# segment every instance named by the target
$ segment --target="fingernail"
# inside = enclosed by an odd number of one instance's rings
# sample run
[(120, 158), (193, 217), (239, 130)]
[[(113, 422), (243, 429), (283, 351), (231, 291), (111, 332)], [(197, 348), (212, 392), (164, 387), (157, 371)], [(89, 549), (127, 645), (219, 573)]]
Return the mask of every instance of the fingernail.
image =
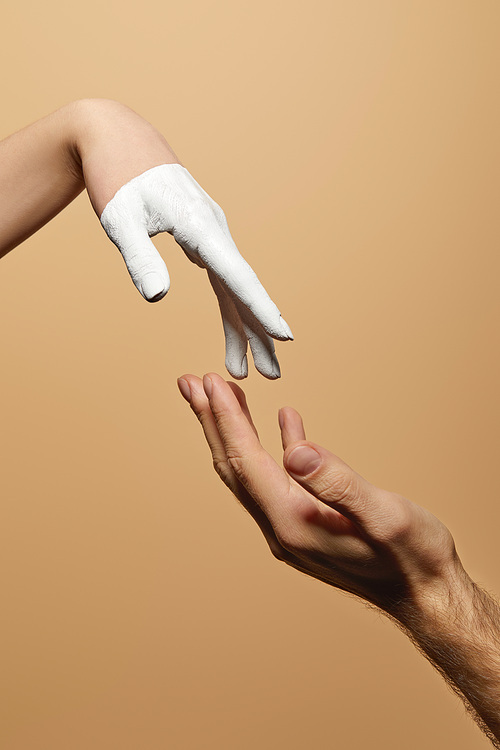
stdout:
[(212, 394), (213, 385), (211, 380), (206, 374), (203, 378), (203, 383), (204, 389), (206, 394), (209, 399), (211, 398)]
[(234, 362), (228, 355), (226, 358), (226, 368), (231, 376), (237, 380), (245, 379), (248, 375), (248, 362), (246, 354), (239, 363)]
[(189, 385), (187, 381), (181, 378), (178, 378), (177, 382), (179, 389), (182, 395), (189, 404), (191, 401), (191, 390)]
[(143, 295), (148, 301), (157, 301), (167, 294), (168, 289), (165, 284), (164, 279), (159, 274), (153, 273), (147, 273), (141, 280), (141, 287)]
[(286, 322), (282, 317), (280, 317), (280, 321), (282, 329), (287, 336), (290, 340), (294, 340), (294, 337), (292, 332), (289, 326)]
[(314, 472), (319, 466), (322, 460), (320, 454), (310, 446), (301, 445), (292, 450), (286, 460), (286, 466), (289, 471), (297, 475), (305, 476)]
[(278, 413), (278, 418), (280, 430), (283, 430), (284, 424), (284, 417), (282, 409), (280, 409)]
[(273, 361), (272, 365), (273, 371), (273, 375), (274, 379), (277, 379), (281, 377), (281, 372), (279, 363), (275, 354), (273, 356)]
[(248, 362), (247, 355), (245, 354), (242, 360), (241, 365), (241, 379), (246, 378), (248, 375)]

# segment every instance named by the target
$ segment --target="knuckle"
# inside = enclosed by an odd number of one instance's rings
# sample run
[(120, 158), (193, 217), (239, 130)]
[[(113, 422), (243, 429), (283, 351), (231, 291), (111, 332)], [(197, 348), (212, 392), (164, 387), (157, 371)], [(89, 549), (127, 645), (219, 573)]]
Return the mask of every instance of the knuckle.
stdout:
[(250, 478), (256, 474), (260, 473), (265, 470), (265, 462), (262, 461), (263, 456), (263, 452), (260, 446), (257, 449), (247, 448), (241, 445), (237, 446), (228, 442), (225, 445), (225, 450), (227, 457), (228, 463), (235, 475), (244, 483), (246, 478)]
[(335, 502), (342, 504), (358, 499), (359, 495), (359, 488), (356, 476), (352, 471), (348, 471), (341, 469), (335, 469), (329, 471), (324, 478), (322, 485), (317, 492), (317, 496), (322, 500), (335, 500)]
[(189, 200), (184, 207), (184, 218), (186, 223), (193, 229), (200, 229), (204, 227), (213, 213), (206, 199), (202, 196), (196, 196)]
[(219, 224), (223, 227), (227, 227), (227, 221), (226, 216), (224, 211), (219, 204), (214, 202), (213, 207), (215, 217)]
[(219, 477), (225, 481), (228, 477), (228, 470), (229, 468), (227, 460), (214, 456), (213, 459), (213, 467)]
[(410, 504), (402, 496), (393, 496), (393, 501), (378, 524), (377, 536), (379, 541), (389, 546), (406, 546), (413, 531), (413, 517)]
[(298, 524), (292, 524), (276, 530), (276, 535), (278, 543), (285, 553), (290, 553), (293, 555), (299, 555), (305, 551), (306, 547), (305, 548), (304, 536)]
[(219, 247), (221, 239), (226, 236), (229, 231), (225, 214), (221, 207), (213, 201), (208, 201), (204, 196), (191, 198), (184, 208), (182, 218), (175, 227), (174, 236), (176, 240), (182, 244), (181, 240), (197, 252), (200, 252), (210, 244), (212, 250)]
[(228, 456), (227, 460), (229, 465), (231, 469), (239, 480), (242, 480), (246, 475), (246, 461), (241, 455), (229, 450), (228, 451)]
[(198, 398), (198, 394), (195, 392), (193, 399), (192, 398), (191, 408), (198, 420), (203, 429), (205, 429), (209, 420), (209, 415), (204, 405), (197, 403), (196, 400)]
[(176, 213), (175, 221), (171, 222), (172, 226), (171, 231), (176, 241), (182, 246), (186, 246), (190, 247), (191, 251), (196, 251), (200, 242), (204, 235), (208, 215), (206, 202), (203, 197), (196, 196), (184, 201), (180, 204)]
[(172, 221), (163, 208), (152, 210), (149, 215), (147, 221), (147, 229), (150, 237), (165, 231), (170, 232), (172, 229)]

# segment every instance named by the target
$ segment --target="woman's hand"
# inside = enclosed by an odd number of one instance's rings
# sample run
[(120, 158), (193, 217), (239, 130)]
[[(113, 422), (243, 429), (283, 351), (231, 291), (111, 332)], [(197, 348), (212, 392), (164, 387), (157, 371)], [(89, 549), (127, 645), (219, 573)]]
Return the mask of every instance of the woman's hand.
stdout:
[(136, 287), (147, 301), (158, 301), (168, 292), (169, 272), (149, 237), (164, 231), (171, 233), (190, 259), (206, 270), (219, 302), (226, 339), (226, 366), (234, 378), (244, 378), (248, 373), (246, 350), (249, 341), (257, 369), (266, 377), (273, 379), (281, 376), (272, 338), (287, 340), (293, 338), (290, 330), (250, 267), (240, 255), (231, 237), (223, 211), (205, 192), (182, 165), (162, 135), (149, 123), (129, 108), (110, 100), (92, 99), (75, 102), (0, 142), (0, 203), (2, 207), (2, 222), (0, 228), (0, 255), (5, 254), (50, 220), (85, 188), (107, 234), (120, 250)]
[(246, 350), (249, 341), (256, 368), (265, 376), (272, 379), (280, 376), (279, 364), (275, 355), (273, 339), (286, 340), (293, 338), (291, 331), (251, 268), (241, 256), (231, 236), (223, 210), (201, 187), (179, 161), (161, 134), (135, 112), (115, 102), (97, 100), (90, 103), (78, 129), (77, 149), (86, 186), (95, 209), (107, 234), (120, 250), (136, 287), (148, 301), (157, 301), (167, 293), (170, 283), (166, 265), (149, 238), (161, 232), (170, 232), (190, 260), (206, 270), (219, 303), (226, 340), (226, 367), (234, 378), (245, 378), (248, 373)]

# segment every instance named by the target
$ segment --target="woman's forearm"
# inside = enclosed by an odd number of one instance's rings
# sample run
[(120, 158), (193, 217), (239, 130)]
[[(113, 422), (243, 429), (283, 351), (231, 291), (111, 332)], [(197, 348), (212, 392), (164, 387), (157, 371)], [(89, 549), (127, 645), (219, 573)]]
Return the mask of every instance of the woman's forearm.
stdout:
[(0, 257), (22, 242), (50, 220), (75, 198), (84, 188), (83, 178), (77, 167), (73, 150), (75, 118), (75, 105), (68, 105), (3, 140), (0, 145)]
[(22, 242), (49, 221), (66, 206), (86, 187), (91, 201), (98, 216), (119, 188), (137, 175), (154, 166), (179, 161), (165, 140), (153, 126), (129, 108), (115, 101), (102, 99), (86, 99), (71, 103), (0, 142), (0, 257)]

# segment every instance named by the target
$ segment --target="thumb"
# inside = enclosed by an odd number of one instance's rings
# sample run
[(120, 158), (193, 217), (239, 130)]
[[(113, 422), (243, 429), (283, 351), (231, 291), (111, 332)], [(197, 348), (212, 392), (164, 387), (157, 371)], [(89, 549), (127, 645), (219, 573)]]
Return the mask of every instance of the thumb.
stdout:
[(101, 217), (101, 224), (109, 238), (119, 248), (135, 286), (147, 301), (154, 302), (164, 298), (170, 287), (170, 280), (166, 265), (150, 238), (147, 230), (143, 223), (139, 221), (132, 211), (124, 210), (119, 204), (115, 205), (116, 196), (106, 207)]
[(136, 287), (145, 299), (150, 302), (157, 302), (166, 295), (170, 287), (170, 279), (166, 265), (150, 238), (146, 230), (142, 232), (137, 232), (127, 239), (126, 243), (118, 246), (123, 257), (130, 275)]
[(373, 506), (373, 497), (375, 488), (343, 461), (332, 453), (319, 445), (305, 440), (287, 447), (284, 456), (284, 467), (293, 479), (318, 499), (337, 510), (343, 515), (355, 522), (362, 523), (367, 521), (370, 510)]

